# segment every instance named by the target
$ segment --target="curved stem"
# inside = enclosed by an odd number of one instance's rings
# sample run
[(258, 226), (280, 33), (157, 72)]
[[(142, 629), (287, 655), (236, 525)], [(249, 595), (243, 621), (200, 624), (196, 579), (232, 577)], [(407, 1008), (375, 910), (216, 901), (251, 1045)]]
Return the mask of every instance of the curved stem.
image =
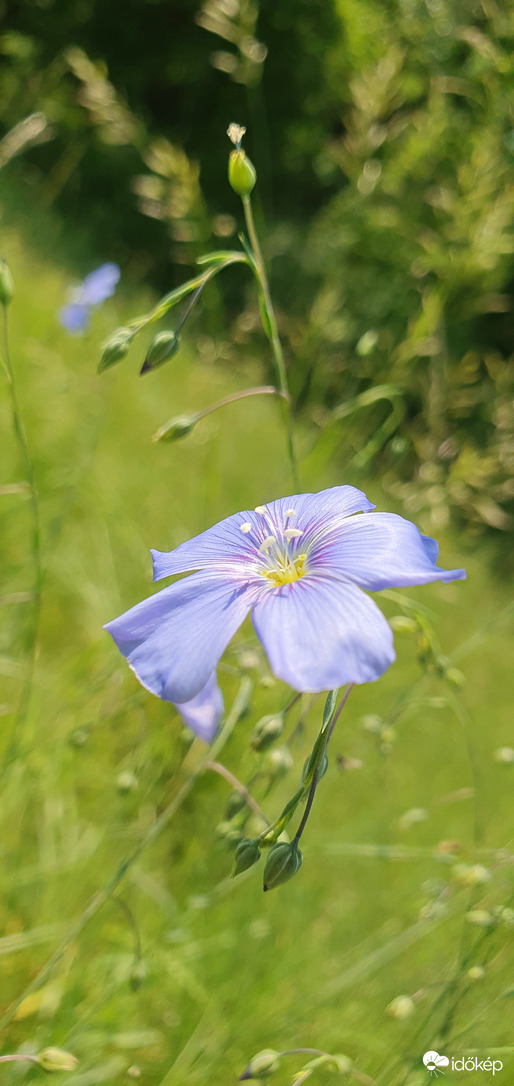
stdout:
[(0, 1062), (24, 1061), (28, 1061), (37, 1064), (39, 1063), (37, 1057), (31, 1055), (25, 1054), (10, 1054), (6, 1055), (0, 1056)]
[(207, 770), (211, 770), (215, 772), (220, 776), (236, 791), (243, 797), (248, 807), (258, 816), (267, 821), (266, 816), (249, 791), (223, 764), (215, 762), (206, 762), (204, 768)]
[(277, 375), (278, 386), (285, 398), (284, 411), (284, 418), (286, 430), (288, 454), (290, 463), (294, 486), (296, 490), (300, 489), (294, 444), (290, 398), (285, 362), (272, 301), (265, 265), (255, 225), (250, 197), (246, 196), (242, 200), (248, 234), (254, 258), (257, 277), (262, 291), (262, 299), (269, 327), (266, 331), (270, 342)]
[(213, 404), (197, 412), (195, 419), (199, 420), (212, 413), (218, 409), (230, 404), (251, 396), (262, 395), (276, 395), (287, 398), (286, 394), (273, 386), (259, 386), (254, 388), (241, 390), (232, 394), (227, 395)]
[(38, 495), (35, 483), (34, 468), (27, 441), (21, 411), (18, 400), (10, 357), (8, 333), (7, 306), (3, 304), (3, 362), (11, 403), (11, 409), (14, 428), (24, 467), (28, 488), (32, 519), (31, 547), (33, 567), (32, 620), (28, 640), (28, 665), (19, 700), (12, 731), (5, 758), (6, 765), (16, 756), (16, 745), (19, 732), (26, 718), (31, 696), (34, 674), (41, 605), (42, 579), (41, 548), (41, 533)]

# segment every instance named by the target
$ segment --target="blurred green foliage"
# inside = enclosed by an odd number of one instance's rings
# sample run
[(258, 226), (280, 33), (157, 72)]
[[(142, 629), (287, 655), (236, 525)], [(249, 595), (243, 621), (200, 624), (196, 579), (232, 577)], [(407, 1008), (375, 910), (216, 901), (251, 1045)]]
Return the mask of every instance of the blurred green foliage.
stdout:
[[(0, 53), (1, 120), (6, 131), (0, 153), (17, 200), (55, 208), (74, 229), (69, 248), (79, 263), (85, 247), (121, 262), (126, 272), (169, 290), (213, 235), (229, 240), (236, 234), (238, 207), (226, 184), (226, 124), (233, 119), (249, 125), (248, 147), (259, 168), (259, 192), (267, 212), (275, 212), (267, 243), (297, 401), (325, 429), (316, 460), (335, 456), (367, 471), (380, 468), (388, 491), (410, 511), (427, 510), (434, 531), (454, 516), (477, 534), (489, 529), (497, 536), (513, 525), (514, 448), (512, 332), (514, 149), (513, 10), (482, 0), (393, 0), (378, 7), (372, 0), (281, 0), (273, 5), (251, 0), (216, 0), (132, 1), (120, 12), (97, 1), (32, 3), (7, 4)], [(230, 313), (244, 305), (232, 328), (242, 350), (261, 351), (253, 336), (258, 316), (237, 282), (226, 298)], [(343, 404), (344, 423), (333, 409)]]

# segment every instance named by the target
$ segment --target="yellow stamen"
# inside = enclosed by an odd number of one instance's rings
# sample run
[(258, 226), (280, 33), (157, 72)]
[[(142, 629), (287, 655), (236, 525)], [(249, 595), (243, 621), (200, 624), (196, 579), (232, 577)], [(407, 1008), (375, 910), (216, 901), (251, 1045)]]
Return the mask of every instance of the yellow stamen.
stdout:
[(275, 568), (270, 568), (261, 573), (265, 578), (270, 581), (272, 585), (277, 587), (297, 581), (307, 573), (305, 566), (307, 554), (300, 554), (295, 559), (286, 561), (283, 566)]
[(288, 543), (291, 539), (300, 537), (304, 533), (300, 530), (295, 528), (289, 528), (284, 530), (283, 534)]
[(246, 522), (240, 525), (239, 524), (240, 531), (245, 534), (249, 533), (251, 531), (252, 527), (252, 526), (251, 522)]

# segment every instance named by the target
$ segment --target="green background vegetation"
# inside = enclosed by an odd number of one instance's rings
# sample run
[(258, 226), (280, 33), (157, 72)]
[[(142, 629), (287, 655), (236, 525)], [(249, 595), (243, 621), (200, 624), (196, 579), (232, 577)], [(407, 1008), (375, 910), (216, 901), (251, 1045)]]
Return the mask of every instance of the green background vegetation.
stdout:
[[(42, 518), (43, 604), (32, 698), (13, 759), (10, 740), (25, 664), (30, 582), (30, 509), (24, 493), (2, 493), (0, 511), (5, 574), (0, 652), (3, 716), (0, 1014), (3, 1053), (65, 1047), (80, 1059), (69, 1083), (230, 1084), (259, 1048), (309, 1046), (347, 1054), (375, 1086), (417, 1086), (428, 1081), (420, 1056), (431, 1047), (456, 1055), (501, 1049), (506, 1083), (513, 1058), (509, 940), (512, 930), (512, 814), (512, 766), (494, 753), (512, 743), (509, 693), (513, 641), (504, 578), (512, 498), (511, 368), (512, 196), (512, 49), (508, 14), (492, 5), (273, 4), (127, 4), (122, 25), (100, 4), (7, 5), (1, 46), (3, 246), (17, 285), (9, 316), (12, 362), (35, 468)], [(230, 844), (219, 833), (230, 788), (212, 772), (203, 772), (171, 821), (130, 867), (116, 892), (79, 935), (67, 938), (91, 896), (106, 885), (206, 753), (186, 736), (174, 711), (139, 689), (100, 626), (151, 590), (148, 547), (167, 549), (237, 508), (254, 505), (290, 490), (280, 418), (271, 397), (239, 403), (203, 421), (182, 444), (152, 445), (150, 436), (166, 419), (268, 378), (267, 346), (258, 328), (255, 298), (235, 272), (211, 288), (173, 363), (140, 380), (141, 349), (99, 379), (95, 371), (102, 341), (188, 274), (201, 249), (237, 245), (240, 210), (226, 182), (226, 125), (233, 119), (249, 124), (248, 147), (259, 169), (264, 235), (296, 402), (304, 489), (349, 482), (363, 487), (378, 506), (406, 514), (440, 539), (443, 566), (467, 565), (468, 581), (407, 591), (439, 639), (443, 663), (422, 652), (419, 636), (396, 634), (398, 661), (380, 683), (354, 690), (341, 720), (304, 840), (304, 867), (291, 883), (263, 896), (258, 868), (232, 882)], [(247, 742), (256, 720), (286, 702), (289, 692), (273, 681), (246, 625), (226, 653), (221, 678), (228, 708), (247, 680), (247, 710), (222, 753), (226, 765), (244, 781), (261, 765)], [(115, 298), (94, 314), (91, 333), (71, 340), (56, 324), (70, 281), (106, 259), (118, 259), (124, 278)], [(319, 698), (290, 749), (293, 767), (271, 784), (265, 755), (255, 793), (271, 818), (290, 795), (320, 722)], [(2, 394), (2, 486), (22, 478), (6, 395)], [(64, 940), (62, 959), (5, 1020), (1, 1016)], [(6, 1083), (47, 1079), (28, 1064), (1, 1066)], [(386, 1009), (401, 995), (415, 996), (411, 1015), (398, 1019)], [(289, 1084), (303, 1059), (290, 1056), (274, 1078)], [(402, 598), (381, 596), (388, 618), (403, 612)], [(23, 131), (15, 128), (35, 111), (44, 116)], [(448, 681), (448, 667), (462, 671), (463, 686)], [(467, 975), (476, 964), (486, 970), (480, 981)], [(337, 756), (363, 764), (344, 769)]]

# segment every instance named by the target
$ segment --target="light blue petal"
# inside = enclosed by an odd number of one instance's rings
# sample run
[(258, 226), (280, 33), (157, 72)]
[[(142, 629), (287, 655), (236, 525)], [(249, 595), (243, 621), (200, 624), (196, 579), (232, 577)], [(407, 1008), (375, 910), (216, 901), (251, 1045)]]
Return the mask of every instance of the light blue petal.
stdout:
[(355, 586), (326, 576), (307, 576), (295, 582), (270, 591), (253, 607), (252, 618), (255, 630), (266, 652), (273, 673), (295, 690), (317, 692), (337, 687), (348, 682), (362, 683), (376, 680), (395, 659), (390, 627), (372, 600)]
[(395, 514), (383, 513), (372, 513), (350, 518), (341, 524), (335, 532), (316, 543), (310, 549), (308, 562), (310, 570), (329, 572), (355, 583), (368, 590), (374, 591), (389, 587), (402, 587), (428, 583), (437, 580), (445, 582), (465, 578), (465, 571), (461, 569), (446, 571), (435, 566), (438, 552), (437, 543), (428, 537), (422, 536), (414, 524)]
[(184, 722), (195, 734), (206, 742), (211, 742), (216, 734), (224, 709), (223, 697), (216, 680), (216, 674), (213, 672), (200, 692), (188, 702), (179, 703), (175, 706)]
[(89, 324), (89, 316), (87, 307), (83, 304), (75, 302), (71, 302), (60, 309), (58, 313), (58, 319), (59, 323), (69, 334), (74, 335), (80, 334), (88, 328)]
[(192, 700), (205, 686), (223, 651), (248, 612), (254, 597), (253, 590), (241, 582), (199, 573), (173, 584), (140, 603), (105, 626), (142, 685), (157, 696), (174, 703), (182, 703)]
[(114, 293), (116, 285), (120, 277), (120, 269), (118, 265), (108, 261), (86, 276), (81, 284), (80, 293), (80, 299), (83, 304), (90, 306), (99, 304)]
[[(199, 569), (215, 568), (230, 571), (258, 572), (260, 565), (256, 560), (256, 550), (272, 530), (281, 535), (284, 528), (299, 528), (306, 534), (316, 533), (330, 524), (335, 526), (351, 514), (362, 511), (366, 512), (374, 508), (362, 492), (351, 486), (341, 486), (328, 489), (315, 494), (294, 495), (273, 501), (261, 507), (264, 513), (253, 510), (245, 510), (227, 518), (170, 552), (151, 550), (155, 580), (178, 573)], [(251, 527), (247, 533), (241, 531), (242, 525)]]

